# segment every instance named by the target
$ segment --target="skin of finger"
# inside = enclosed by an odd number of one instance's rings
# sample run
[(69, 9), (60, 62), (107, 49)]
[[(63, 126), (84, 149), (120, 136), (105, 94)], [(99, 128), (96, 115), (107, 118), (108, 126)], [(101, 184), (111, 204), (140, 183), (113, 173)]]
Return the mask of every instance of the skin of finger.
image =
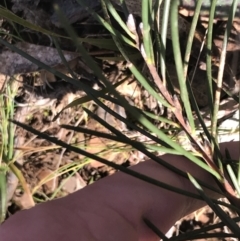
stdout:
[[(178, 208), (169, 216), (167, 210), (171, 205), (173, 209), (180, 203), (185, 203), (186, 197), (182, 196), (176, 199), (174, 193), (168, 191), (157, 187), (134, 178), (123, 173), (117, 173), (117, 174), (99, 181), (90, 186), (65, 198), (40, 205), (33, 209), (21, 212), (15, 215), (6, 222), (0, 229), (1, 240), (6, 241), (21, 237), (19, 240), (31, 241), (34, 236), (34, 240), (43, 240), (47, 241), (54, 240), (80, 240), (74, 237), (81, 237), (90, 240), (102, 240), (102, 236), (106, 241), (115, 240), (158, 240), (157, 236), (152, 233), (146, 226), (142, 220), (142, 216), (155, 220), (162, 216), (167, 223), (171, 222), (182, 215), (182, 210)], [(178, 176), (171, 176), (171, 172), (167, 170), (161, 170), (161, 166), (151, 161), (137, 165), (136, 170), (159, 180), (169, 179), (169, 182), (180, 187), (181, 183)], [(84, 224), (88, 228), (83, 228)], [(10, 231), (14, 229), (14, 234)]]
[[(27, 241), (32, 239), (35, 235), (35, 240), (67, 240), (75, 240), (75, 237), (88, 237), (88, 240), (99, 240), (99, 237), (105, 237), (105, 240), (158, 240), (158, 237), (146, 226), (142, 220), (143, 216), (150, 220), (164, 232), (178, 219), (192, 210), (186, 210), (186, 207), (191, 207), (188, 198), (149, 184), (122, 173), (119, 173), (111, 177), (106, 178), (83, 190), (62, 199), (40, 205), (37, 208), (22, 212), (25, 215), (16, 215), (6, 223), (6, 228), (0, 228), (0, 235), (4, 241), (13, 240), (10, 238), (15, 238), (14, 234), (10, 232), (11, 228), (15, 226), (15, 234), (18, 233), (18, 237)], [(160, 181), (163, 181), (176, 187), (189, 189), (189, 183), (153, 161), (149, 161), (132, 168), (135, 170), (144, 174), (148, 175)], [(187, 171), (193, 171), (195, 167), (188, 165), (185, 158), (181, 157), (166, 155), (164, 158), (176, 166), (188, 166)], [(109, 235), (109, 231), (115, 234), (112, 238)], [(83, 228), (83, 224), (87, 225), (87, 228)], [(6, 229), (10, 226), (10, 230)], [(25, 222), (20, 221), (25, 219)]]
[[(17, 240), (44, 240), (48, 241), (57, 240), (102, 240), (102, 236), (106, 241), (115, 240), (159, 240), (156, 236), (142, 221), (142, 216), (146, 217), (159, 227), (164, 233), (177, 219), (205, 204), (200, 201), (196, 201), (141, 181), (122, 173), (117, 174), (99, 181), (92, 185), (67, 197), (40, 205), (35, 208), (17, 213), (0, 227), (0, 236), (2, 241)], [(132, 168), (142, 173), (180, 188), (184, 188), (188, 190), (195, 190), (189, 182), (161, 166), (151, 161), (147, 161)], [(181, 169), (190, 172), (197, 178), (201, 177), (206, 181), (213, 182), (212, 176), (197, 167), (183, 157), (171, 156), (167, 155), (163, 157), (172, 164)], [(239, 158), (239, 143), (224, 146), (230, 148), (233, 158)]]

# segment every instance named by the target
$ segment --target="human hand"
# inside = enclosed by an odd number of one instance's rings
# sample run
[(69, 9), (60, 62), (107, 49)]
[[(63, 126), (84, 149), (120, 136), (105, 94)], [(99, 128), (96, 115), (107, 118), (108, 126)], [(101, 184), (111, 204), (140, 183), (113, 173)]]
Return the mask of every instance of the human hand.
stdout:
[[(5, 223), (0, 226), (0, 233), (1, 241), (67, 241), (75, 241), (84, 240), (93, 241), (97, 240), (114, 241), (130, 240), (151, 241), (160, 239), (144, 224), (142, 217), (149, 218), (162, 232), (166, 232), (176, 220), (205, 205), (203, 201), (193, 199), (167, 190), (142, 181), (123, 173), (119, 172), (111, 176), (103, 179), (67, 197), (41, 204), (29, 210), (22, 211), (9, 218)], [(153, 161), (150, 160), (132, 167), (133, 170), (149, 176), (157, 180), (181, 189), (196, 193), (195, 189), (189, 181)], [(191, 173), (194, 177), (209, 183), (214, 183), (214, 180), (210, 174), (205, 171), (181, 156), (166, 155), (161, 158), (178, 168), (184, 171)], [(225, 143), (221, 145), (222, 152), (227, 146), (234, 160), (239, 158), (239, 142)], [(220, 194), (208, 192), (217, 198)]]

